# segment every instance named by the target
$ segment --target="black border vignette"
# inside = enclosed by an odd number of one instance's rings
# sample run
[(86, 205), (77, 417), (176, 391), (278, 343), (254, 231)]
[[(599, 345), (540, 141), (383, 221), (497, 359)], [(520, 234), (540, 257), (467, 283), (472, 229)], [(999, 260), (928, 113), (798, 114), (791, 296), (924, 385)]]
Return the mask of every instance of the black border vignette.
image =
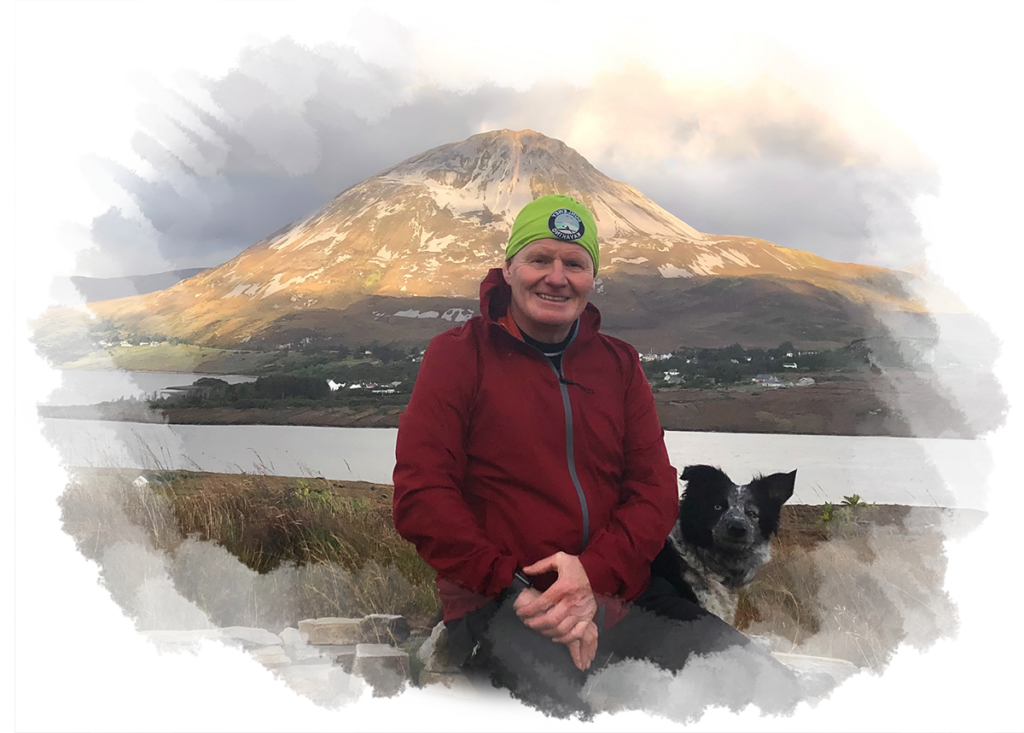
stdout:
[[(75, 166), (78, 156), (91, 150), (130, 165), (135, 95), (121, 80), (131, 68), (150, 69), (166, 82), (179, 65), (210, 73), (231, 59), (251, 28), (272, 36), (286, 33), (304, 41), (343, 40), (358, 4), (126, 3), (17, 3), (14, 8), (22, 42), (16, 52), (16, 118), (23, 136), (22, 201), (15, 206), (22, 232), (14, 338), (23, 354), (18, 392), (39, 399), (57, 380), (31, 353), (24, 319), (45, 307), (49, 273), (70, 263), (49, 229), (63, 217), (88, 223), (98, 205)], [(16, 419), (15, 436), (23, 445), (23, 528), (19, 544), (23, 582), (22, 730), (419, 730), (466, 728), (456, 721), (383, 703), (327, 715), (279, 688), (241, 655), (210, 645), (200, 658), (170, 657), (158, 660), (96, 586), (73, 544), (60, 533), (52, 495), (66, 481), (50, 450)], [(1013, 203), (998, 184), (1021, 156), (1003, 141), (1014, 140), (1006, 72), (1011, 60), (1010, 24), (967, 16), (960, 5), (910, 6), (917, 12), (870, 12), (885, 6), (817, 5), (679, 5), (673, 10), (691, 17), (740, 16), (753, 28), (831, 60), (862, 68), (882, 81), (892, 113), (943, 165), (943, 194), (931, 210), (946, 278), (1007, 342), (997, 372), (1008, 390), (1017, 387), (1018, 339), (1009, 310), (994, 310), (1011, 287), (1012, 267), (1000, 266), (991, 243), (997, 231), (1011, 239), (1013, 222), (982, 228)], [(706, 720), (714, 727), (842, 730), (996, 729), (1015, 709), (1005, 686), (1011, 664), (996, 623), (986, 621), (1000, 587), (988, 578), (987, 566), (996, 556), (998, 520), (1009, 512), (1009, 427), (990, 438), (997, 463), (988, 523), (951, 554), (947, 588), (961, 604), (965, 630), (957, 644), (941, 643), (925, 657), (903, 650), (884, 681), (854, 679), (816, 712), (789, 722)], [(461, 27), (475, 3), (388, 3), (373, 5), (404, 21), (429, 13)], [(633, 718), (599, 725), (604, 729), (654, 730), (665, 725)]]

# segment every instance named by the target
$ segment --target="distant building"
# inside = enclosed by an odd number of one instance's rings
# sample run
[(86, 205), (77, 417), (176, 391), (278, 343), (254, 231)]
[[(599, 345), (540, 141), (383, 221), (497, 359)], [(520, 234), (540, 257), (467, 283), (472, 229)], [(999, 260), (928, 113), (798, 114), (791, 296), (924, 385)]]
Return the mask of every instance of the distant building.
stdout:
[(932, 350), (932, 356), (913, 356), (913, 366), (919, 366), (925, 364), (932, 366), (936, 365), (935, 364), (935, 348), (933, 345)]

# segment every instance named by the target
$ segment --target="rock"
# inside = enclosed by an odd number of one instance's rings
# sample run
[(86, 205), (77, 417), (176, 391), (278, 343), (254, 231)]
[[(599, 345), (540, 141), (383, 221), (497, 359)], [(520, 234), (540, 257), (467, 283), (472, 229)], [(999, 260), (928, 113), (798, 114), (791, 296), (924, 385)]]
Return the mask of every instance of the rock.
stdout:
[(306, 634), (307, 643), (314, 645), (340, 645), (360, 643), (363, 639), (362, 619), (326, 617), (327, 618), (311, 619), (300, 621), (298, 627), (299, 634)]
[(460, 669), (447, 653), (447, 643), (448, 639), (446, 627), (442, 621), (434, 627), (429, 638), (422, 644), (417, 653), (417, 657), (423, 664), (424, 671), (446, 674), (458, 673)]
[(464, 700), (457, 697), (450, 697), (446, 695), (422, 694), (411, 698), (410, 702), (420, 707), (424, 707), (454, 718), (463, 718), (475, 721), (483, 721), (489, 723), (501, 723), (484, 703), (473, 700)]
[(283, 646), (269, 646), (252, 650), (250, 653), (260, 664), (269, 669), (273, 669), (282, 667), (292, 664), (292, 659), (285, 652)]
[(286, 627), (279, 635), (282, 642), (285, 646), (297, 647), (308, 644), (308, 634), (301, 633), (298, 629), (291, 627)]
[(281, 645), (281, 639), (276, 635), (263, 629), (236, 626), (219, 629), (207, 629), (174, 631), (160, 630), (145, 632), (147, 637), (159, 647), (166, 649), (178, 649), (198, 646), (204, 640), (216, 640), (248, 650)]
[(828, 695), (832, 690), (846, 679), (859, 671), (858, 667), (847, 660), (777, 652), (773, 652), (772, 656), (795, 671), (804, 694), (812, 703)]
[[(442, 620), (433, 627), (429, 638), (409, 636), (409, 623), (403, 616), (381, 613), (358, 618), (309, 618), (298, 622), (298, 629), (288, 627), (278, 636), (264, 630), (239, 627), (185, 631), (144, 631), (137, 634), (161, 656), (177, 654), (201, 655), (204, 642), (217, 642), (229, 649), (243, 652), (289, 690), (320, 708), (333, 712), (352, 706), (368, 693), (375, 699), (399, 699), (452, 716), (488, 722), (497, 721), (447, 650), (447, 631)], [(792, 666), (824, 672), (835, 679), (839, 688), (858, 675), (877, 676), (873, 671), (841, 659), (774, 652), (773, 657)], [(637, 708), (622, 700), (595, 692), (590, 695), (599, 718), (615, 717), (637, 712)], [(408, 654), (415, 653), (424, 665), (415, 692)], [(807, 700), (812, 710), (831, 697), (831, 692)], [(393, 647), (399, 642), (411, 652)]]
[(392, 696), (399, 693), (405, 688), (409, 675), (409, 659), (407, 653), (386, 644), (358, 644), (356, 647), (352, 673), (371, 686), (375, 697)]
[(468, 677), (461, 672), (448, 674), (423, 670), (419, 676), (419, 687), (432, 687), (436, 690), (441, 688), (461, 696), (479, 696), (479, 692)]
[(332, 705), (346, 702), (358, 696), (358, 692), (353, 690), (351, 674), (328, 662), (320, 664), (296, 665), (280, 668), (276, 673), (292, 690), (317, 702)]
[(203, 629), (201, 630), (159, 630), (143, 632), (144, 636), (161, 650), (174, 651), (197, 647), (203, 640), (216, 639), (219, 635), (219, 629)]
[(372, 614), (363, 618), (361, 624), (363, 635), (361, 641), (367, 643), (377, 643), (400, 644), (409, 638), (411, 631), (408, 621), (400, 615), (378, 614)]
[(311, 700), (315, 706), (327, 711), (329, 713), (336, 713), (340, 710), (344, 710), (350, 705), (354, 705), (358, 700), (352, 695), (346, 692), (340, 692), (329, 700)]
[(178, 654), (189, 654), (194, 657), (198, 658), (200, 653), (203, 649), (203, 644), (165, 644), (162, 642), (154, 642), (150, 645), (157, 650), (157, 657)]
[(335, 645), (303, 644), (296, 647), (292, 660), (297, 664), (328, 664), (335, 663), (344, 664), (347, 670), (352, 670), (352, 661), (355, 657), (355, 644)]
[(590, 700), (594, 705), (594, 710), (598, 718), (616, 718), (619, 716), (626, 716), (632, 713), (636, 713), (640, 708), (616, 697), (599, 692), (590, 692)]

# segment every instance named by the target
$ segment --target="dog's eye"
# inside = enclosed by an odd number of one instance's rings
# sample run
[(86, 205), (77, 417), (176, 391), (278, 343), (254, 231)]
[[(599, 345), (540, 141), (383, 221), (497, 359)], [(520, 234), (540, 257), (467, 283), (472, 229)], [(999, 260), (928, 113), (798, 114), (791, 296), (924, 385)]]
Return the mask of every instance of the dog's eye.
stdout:
[(721, 511), (723, 507), (719, 504), (715, 504), (714, 507), (715, 511)]
[(751, 517), (756, 519), (758, 516), (758, 512), (754, 509), (748, 509), (746, 512), (747, 516)]

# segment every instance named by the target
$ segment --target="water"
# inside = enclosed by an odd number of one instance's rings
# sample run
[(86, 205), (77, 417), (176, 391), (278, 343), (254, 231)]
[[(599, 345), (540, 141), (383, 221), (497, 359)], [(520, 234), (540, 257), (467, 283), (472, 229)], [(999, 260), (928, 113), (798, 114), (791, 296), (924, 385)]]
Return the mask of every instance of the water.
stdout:
[(250, 381), (255, 381), (255, 377), (244, 375), (228, 375), (170, 372), (153, 372), (66, 370), (61, 372), (62, 385), (51, 393), (42, 404), (56, 406), (85, 405), (131, 397), (144, 398), (172, 386), (187, 386), (202, 377), (214, 377), (232, 384)]
[[(993, 468), (990, 448), (985, 441), (898, 438), (683, 432), (667, 431), (666, 444), (674, 467), (697, 463), (718, 465), (740, 484), (756, 473), (798, 470), (795, 495), (791, 503), (819, 504), (826, 501), (838, 502), (855, 493), (868, 502), (985, 509), (986, 481)], [(169, 425), (61, 419), (42, 419), (44, 434), (61, 452), (65, 465), (182, 469), (217, 472), (263, 472), (287, 476), (320, 476), (333, 479), (391, 483), (397, 429), (308, 427), (300, 426), (231, 426)]]

